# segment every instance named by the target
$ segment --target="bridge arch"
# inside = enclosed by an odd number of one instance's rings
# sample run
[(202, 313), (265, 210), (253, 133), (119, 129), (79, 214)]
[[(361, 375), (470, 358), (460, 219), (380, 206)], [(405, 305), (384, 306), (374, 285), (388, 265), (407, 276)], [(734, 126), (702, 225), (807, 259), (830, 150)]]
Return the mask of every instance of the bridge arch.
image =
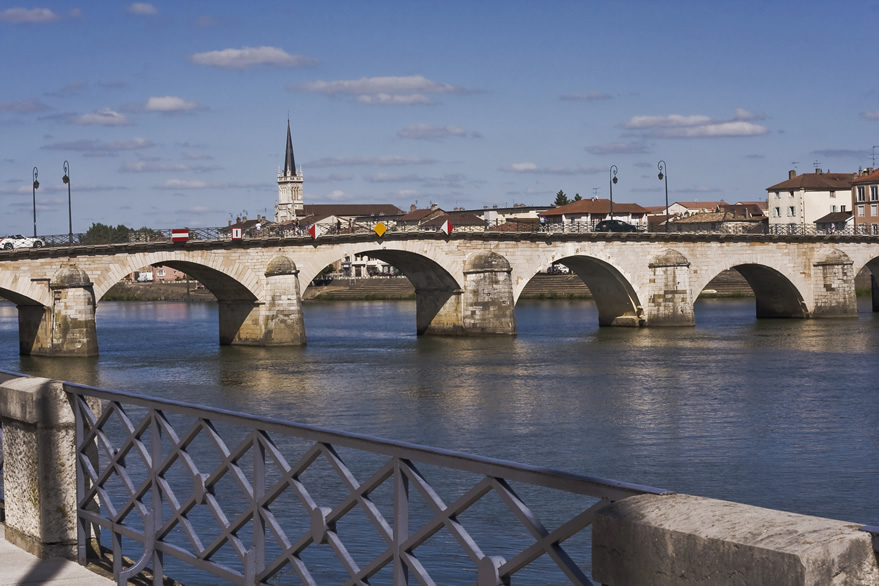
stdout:
[(233, 264), (205, 251), (186, 252), (168, 251), (147, 252), (121, 256), (122, 261), (109, 264), (99, 275), (92, 275), (96, 300), (100, 300), (112, 286), (129, 274), (145, 266), (162, 265), (184, 272), (202, 283), (221, 301), (254, 301), (262, 297), (263, 281), (262, 276), (253, 272), (248, 266), (239, 263)]
[[(564, 264), (586, 284), (592, 295), (598, 311), (599, 326), (641, 326), (646, 324), (640, 297), (630, 278), (616, 265), (596, 255), (575, 252), (565, 254), (564, 253), (545, 258), (539, 267), (534, 267), (529, 279), (541, 269), (558, 262)], [(526, 279), (514, 292), (517, 301), (527, 281)]]
[[(755, 295), (757, 318), (809, 318), (810, 314), (805, 297), (799, 287), (782, 272), (778, 269), (771, 266), (749, 262), (744, 262), (726, 267), (723, 270), (734, 269), (740, 273), (748, 283)], [(718, 275), (721, 271), (708, 275), (704, 275), (694, 288), (694, 298), (698, 297), (709, 281)]]

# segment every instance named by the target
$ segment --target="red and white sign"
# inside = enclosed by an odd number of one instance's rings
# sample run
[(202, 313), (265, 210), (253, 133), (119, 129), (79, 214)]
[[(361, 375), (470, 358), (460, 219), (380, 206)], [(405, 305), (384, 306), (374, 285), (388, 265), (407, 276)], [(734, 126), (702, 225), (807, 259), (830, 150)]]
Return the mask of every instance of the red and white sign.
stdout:
[(447, 220), (441, 225), (441, 231), (448, 235), (453, 231), (454, 226)]
[(231, 230), (231, 239), (234, 240), (242, 240), (243, 236), (243, 233), (242, 228), (238, 227), (233, 227)]
[(316, 224), (314, 224), (309, 227), (307, 231), (312, 237), (314, 239), (318, 238), (321, 234), (321, 230), (319, 226)]
[(172, 242), (187, 242), (189, 238), (189, 229), (172, 229)]

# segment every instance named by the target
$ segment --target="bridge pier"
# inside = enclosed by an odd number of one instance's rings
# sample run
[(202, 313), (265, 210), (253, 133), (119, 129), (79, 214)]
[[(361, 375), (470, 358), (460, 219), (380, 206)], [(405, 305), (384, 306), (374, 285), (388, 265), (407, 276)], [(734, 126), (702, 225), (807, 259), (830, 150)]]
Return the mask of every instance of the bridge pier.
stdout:
[(37, 305), (18, 305), (20, 354), (25, 355), (56, 356), (75, 356), (82, 357), (98, 355), (98, 344), (95, 317), (96, 306), (92, 283), (85, 272), (72, 264), (56, 273), (49, 281), (49, 288), (52, 295), (52, 307)]
[(299, 272), (295, 264), (288, 257), (278, 256), (270, 262), (265, 273), (266, 280), (264, 298), (260, 300), (218, 300), (220, 345), (281, 346), (297, 346), (306, 344), (306, 336), (301, 301), (298, 276)]
[(464, 268), (465, 281), (463, 289), (451, 291), (429, 290), (416, 290), (416, 317), (418, 334), (475, 336), (482, 335), (516, 335), (516, 327), (510, 264), (505, 258), (493, 252), (477, 254), (466, 261)]
[(690, 264), (685, 257), (675, 250), (668, 250), (653, 259), (648, 266), (650, 271), (647, 310), (647, 326), (695, 326), (693, 303), (693, 299), (690, 292)]
[(855, 275), (852, 262), (847, 255), (835, 250), (818, 262), (813, 263), (813, 281), (815, 306), (811, 316), (817, 318), (828, 317), (857, 317), (857, 302), (855, 286)]

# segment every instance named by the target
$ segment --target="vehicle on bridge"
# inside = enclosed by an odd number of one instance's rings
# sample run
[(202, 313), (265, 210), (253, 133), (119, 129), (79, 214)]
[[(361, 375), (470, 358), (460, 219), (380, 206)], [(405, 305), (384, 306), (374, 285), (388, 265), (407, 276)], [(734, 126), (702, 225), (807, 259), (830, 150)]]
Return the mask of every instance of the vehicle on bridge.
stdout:
[(603, 220), (598, 223), (595, 228), (595, 232), (637, 232), (638, 228), (634, 225), (619, 220), (611, 219)]
[(17, 248), (42, 248), (45, 244), (42, 239), (33, 237), (25, 237), (21, 235), (15, 235), (13, 236), (7, 236), (0, 239), (0, 248), (7, 250), (11, 250)]

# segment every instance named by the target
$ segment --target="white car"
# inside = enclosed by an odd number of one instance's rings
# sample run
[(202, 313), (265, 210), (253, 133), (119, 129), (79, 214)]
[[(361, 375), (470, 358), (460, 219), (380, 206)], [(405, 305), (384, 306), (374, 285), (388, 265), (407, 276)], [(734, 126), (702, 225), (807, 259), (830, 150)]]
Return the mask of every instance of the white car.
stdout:
[(44, 246), (44, 242), (41, 238), (26, 237), (19, 235), (3, 237), (0, 241), (0, 248), (7, 250), (11, 250), (17, 248), (40, 248)]

